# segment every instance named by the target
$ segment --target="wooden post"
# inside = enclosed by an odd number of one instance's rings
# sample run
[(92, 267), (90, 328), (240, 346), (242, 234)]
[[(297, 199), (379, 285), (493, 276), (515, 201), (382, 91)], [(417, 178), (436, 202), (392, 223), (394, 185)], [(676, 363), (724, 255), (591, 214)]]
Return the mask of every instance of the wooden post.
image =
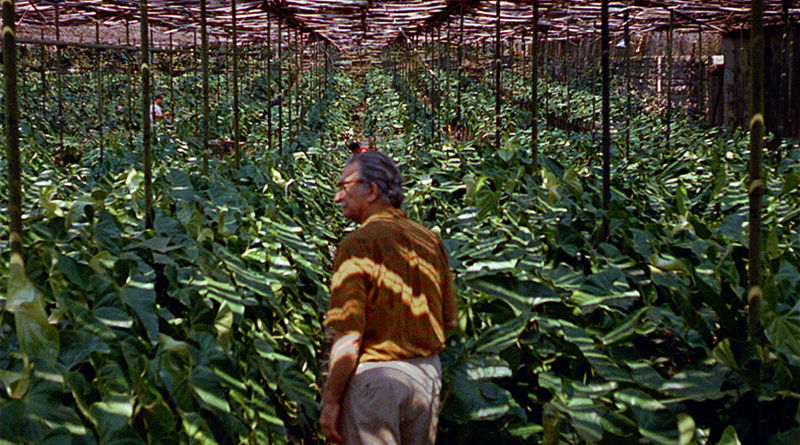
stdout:
[(549, 110), (549, 100), (550, 94), (549, 83), (553, 80), (554, 76), (551, 74), (548, 78), (547, 73), (547, 63), (549, 63), (552, 70), (554, 63), (553, 65), (552, 48), (552, 43), (548, 41), (548, 37), (547, 28), (544, 29), (544, 38), (543, 40), (545, 61), (544, 72), (545, 83), (544, 96), (544, 109), (543, 113), (545, 118), (545, 128), (549, 131), (549, 121), (547, 117)]
[(267, 16), (267, 81), (268, 89), (267, 112), (267, 122), (268, 150), (271, 154), (273, 148), (272, 143), (272, 99), (273, 95), (272, 80), (272, 50), (271, 27), (271, 15), (268, 11)]
[(671, 121), (672, 105), (671, 101), (673, 66), (673, 36), (674, 18), (675, 16), (674, 11), (670, 11), (670, 17), (667, 42), (667, 78), (665, 91), (666, 99), (666, 149), (670, 150), (671, 126)]
[[(62, 87), (62, 68), (61, 49), (60, 45), (56, 45), (56, 73), (57, 93), (58, 113), (59, 151), (64, 152), (64, 144), (63, 137), (64, 127)], [(55, 29), (56, 41), (60, 41), (60, 16), (59, 7), (60, 3), (56, 2), (54, 5), (55, 17)]]
[[(103, 91), (102, 68), (102, 63), (100, 49), (95, 49), (94, 51), (96, 68), (97, 70), (96, 74), (97, 80), (96, 86), (97, 96), (97, 109), (98, 127), (99, 139), (100, 163), (103, 163), (104, 147), (103, 119), (105, 118), (103, 110)], [(99, 14), (95, 23), (95, 41), (98, 46), (100, 42), (99, 33)]]
[[(590, 123), (591, 129), (591, 143), (593, 151), (595, 150), (595, 123), (596, 113), (595, 86), (593, 74), (593, 69), (592, 73), (589, 77), (590, 87), (591, 115)], [(585, 65), (588, 65), (588, 60), (591, 58), (593, 62), (596, 60), (589, 56), (594, 56), (591, 43), (590, 41), (586, 46), (587, 48), (586, 52)], [(593, 21), (592, 36), (596, 39), (596, 20)]]
[[(47, 51), (45, 45), (40, 45), (40, 63), (41, 85), (41, 101), (42, 115), (43, 117), (47, 116), (47, 108), (46, 104), (47, 96), (47, 87), (46, 72), (45, 65), (46, 67), (45, 59), (47, 55)], [(44, 41), (44, 30), (42, 27), (41, 32), (41, 37)]]
[[(566, 89), (565, 93), (566, 95), (566, 116), (572, 116), (571, 109), (572, 96), (571, 79), (568, 70), (570, 66), (568, 59), (567, 61), (567, 50), (569, 47), (570, 38), (571, 38), (570, 34), (569, 21), (567, 23), (566, 40), (562, 42), (561, 61), (562, 74)], [(567, 133), (570, 137), (572, 130), (571, 125), (567, 125)]]
[(297, 96), (295, 99), (297, 122), (296, 120), (296, 127), (295, 134), (298, 134), (302, 129), (301, 107), (302, 103), (301, 96), (303, 91), (302, 84), (303, 77), (302, 68), (302, 60), (303, 50), (302, 39), (298, 28), (295, 31), (295, 41), (297, 50), (296, 54), (297, 84), (296, 92)]
[(762, 301), (761, 268), (761, 229), (762, 223), (761, 202), (766, 186), (762, 173), (762, 159), (764, 128), (764, 95), (764, 47), (763, 24), (763, 0), (751, 0), (750, 71), (750, 108), (751, 112), (750, 127), (749, 194), (749, 229), (748, 300), (747, 318), (748, 334), (750, 340), (758, 343), (762, 343), (761, 306)]
[(24, 263), (22, 233), (22, 210), (21, 171), (19, 145), (19, 117), (17, 87), (17, 56), (15, 20), (15, 6), (13, 0), (2, 0), (2, 14), (3, 30), (2, 34), (5, 106), (5, 121), (4, 130), (6, 141), (6, 152), (8, 167), (7, 177), (9, 197), (8, 205), (9, 217), (9, 232), (10, 264), (24, 270)]
[[(127, 116), (128, 136), (130, 149), (135, 150), (133, 143), (133, 115), (132, 111), (133, 107), (133, 91), (135, 87), (132, 65), (133, 64), (132, 60), (127, 60), (126, 67), (128, 76), (127, 101), (127, 108), (126, 112)], [(129, 19), (126, 15), (125, 22), (126, 46), (130, 46), (130, 40)], [(127, 56), (130, 53), (126, 53)]]
[(460, 17), (459, 30), (458, 60), (457, 65), (457, 103), (456, 122), (459, 127), (463, 127), (462, 118), (462, 88), (463, 66), (464, 27), (464, 9), (463, 4), (459, 4), (459, 13)]
[(173, 108), (175, 107), (174, 102), (174, 90), (173, 86), (174, 68), (174, 54), (173, 39), (173, 35), (171, 32), (169, 35), (169, 73), (168, 84), (170, 99), (170, 103)]
[(705, 102), (705, 75), (705, 65), (703, 59), (703, 33), (702, 24), (698, 23), (698, 58), (697, 64), (698, 68), (698, 107), (700, 116), (706, 117)]
[(533, 17), (532, 32), (531, 55), (531, 149), (531, 153), (534, 175), (538, 175), (538, 76), (538, 33), (539, 11), (539, 4), (538, 0), (533, 0)]
[(280, 99), (278, 103), (278, 150), (281, 154), (283, 152), (282, 137), (282, 125), (283, 109), (282, 105), (285, 98), (282, 79), (282, 23), (280, 19), (278, 19), (278, 34), (277, 38), (278, 42), (278, 49), (277, 54), (278, 66), (277, 87), (279, 91)]
[(500, 28), (501, 24), (500, 19), (500, 0), (496, 0), (495, 15), (496, 19), (495, 34), (495, 112), (496, 116), (495, 129), (495, 147), (496, 151), (500, 151), (501, 143), (500, 141), (501, 137), (501, 57)]
[(239, 56), (237, 42), (238, 35), (237, 22), (236, 0), (232, 0), (231, 8), (232, 12), (232, 39), (233, 61), (232, 72), (233, 78), (233, 115), (235, 158), (235, 163), (237, 170), (240, 166), (240, 162), (241, 156), (239, 143), (240, 139), (240, 131), (239, 127), (240, 115), (239, 111), (238, 62)]
[(632, 107), (631, 106), (631, 98), (632, 94), (631, 89), (630, 53), (630, 33), (629, 12), (626, 8), (624, 12), (624, 30), (625, 58), (625, 68), (626, 86), (625, 90), (626, 100), (626, 115), (625, 138), (625, 145), (626, 149), (625, 154), (626, 160), (629, 159), (630, 147), (630, 138), (631, 116)]
[(141, 0), (140, 3), (141, 69), (142, 89), (142, 118), (144, 162), (145, 213), (145, 229), (153, 229), (152, 206), (152, 192), (151, 183), (152, 179), (151, 140), (151, 115), (150, 110), (151, 106), (150, 87), (150, 64), (148, 22), (148, 9), (147, 0)]
[(287, 38), (287, 49), (289, 53), (287, 57), (287, 86), (284, 97), (287, 101), (287, 144), (292, 132), (293, 124), (293, 98), (291, 92), (291, 81), (293, 52), (292, 43), (292, 29), (290, 28), (286, 30)]
[(602, 173), (603, 180), (602, 189), (602, 203), (604, 212), (603, 227), (603, 239), (607, 239), (609, 234), (608, 221), (608, 212), (610, 205), (610, 77), (609, 54), (609, 0), (603, 0), (601, 7), (601, 18), (602, 22), (601, 39), (601, 60), (602, 82), (602, 154), (603, 158)]
[(204, 174), (208, 174), (209, 152), (209, 137), (210, 135), (209, 122), (209, 46), (207, 30), (207, 13), (206, 0), (201, 0), (201, 42), (202, 84), (202, 109), (203, 117), (202, 121), (203, 127), (203, 161), (202, 170)]
[[(791, 97), (791, 78), (789, 74), (792, 64), (792, 59), (789, 55), (792, 42), (792, 30), (789, 16), (790, 0), (782, 0), (782, 15), (783, 29), (781, 43), (781, 68), (780, 83), (779, 87), (781, 92), (780, 108), (778, 122), (778, 137), (782, 140), (792, 135), (789, 123), (789, 110), (792, 104)], [(781, 155), (780, 144), (778, 145), (777, 152), (779, 159)]]

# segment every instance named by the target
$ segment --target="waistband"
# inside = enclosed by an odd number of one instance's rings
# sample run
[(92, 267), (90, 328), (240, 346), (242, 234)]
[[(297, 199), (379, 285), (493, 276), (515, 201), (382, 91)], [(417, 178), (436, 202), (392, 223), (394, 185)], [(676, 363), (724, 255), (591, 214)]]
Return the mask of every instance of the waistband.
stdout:
[(441, 377), (441, 366), (439, 354), (435, 354), (430, 356), (399, 360), (383, 361), (365, 362), (359, 363), (354, 374), (359, 374), (373, 369), (382, 368), (387, 368), (396, 369), (400, 371), (407, 372), (421, 371), (430, 376), (437, 377)]

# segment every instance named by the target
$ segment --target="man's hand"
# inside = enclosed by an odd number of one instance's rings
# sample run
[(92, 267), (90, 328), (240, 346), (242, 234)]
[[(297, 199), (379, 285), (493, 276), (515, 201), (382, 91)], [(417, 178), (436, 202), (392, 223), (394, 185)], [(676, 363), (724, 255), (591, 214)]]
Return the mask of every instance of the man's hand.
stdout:
[(343, 439), (339, 431), (338, 424), (338, 420), (341, 409), (341, 405), (336, 402), (323, 403), (323, 404), (320, 416), (320, 424), (323, 434), (328, 441), (335, 443), (341, 443)]
[(345, 387), (357, 366), (361, 340), (361, 334), (353, 332), (337, 338), (331, 348), (329, 373), (323, 390), (322, 401), (322, 410), (320, 414), (320, 425), (325, 436), (330, 442), (339, 443), (343, 440), (338, 427), (338, 421), (341, 410), (341, 402)]

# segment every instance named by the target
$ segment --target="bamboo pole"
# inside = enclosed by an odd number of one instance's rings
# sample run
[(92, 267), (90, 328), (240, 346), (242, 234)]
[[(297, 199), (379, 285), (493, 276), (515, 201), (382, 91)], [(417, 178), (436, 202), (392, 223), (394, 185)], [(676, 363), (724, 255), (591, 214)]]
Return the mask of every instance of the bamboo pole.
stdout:
[[(101, 54), (99, 49), (95, 49), (95, 61), (97, 72), (97, 82), (96, 86), (97, 90), (97, 111), (98, 123), (100, 159), (100, 163), (102, 164), (104, 155), (104, 142), (103, 121), (104, 117), (103, 108), (103, 90), (102, 67), (102, 61)], [(100, 43), (99, 20), (99, 16), (95, 24), (95, 40), (98, 45)]]
[(496, 0), (495, 15), (496, 19), (495, 28), (495, 119), (495, 149), (499, 152), (501, 145), (500, 141), (501, 137), (500, 133), (501, 125), (501, 55), (500, 28), (501, 24), (500, 17), (500, 0)]
[(762, 173), (762, 159), (764, 128), (764, 98), (763, 94), (764, 84), (764, 48), (763, 23), (763, 0), (751, 0), (751, 13), (750, 60), (750, 132), (749, 191), (749, 226), (748, 303), (747, 315), (748, 337), (753, 341), (760, 343), (762, 339), (761, 310), (762, 297), (761, 272), (761, 231), (762, 227), (761, 202), (766, 186)]
[[(545, 87), (544, 94), (544, 106), (545, 128), (549, 131), (550, 128), (548, 116), (549, 108), (549, 102), (550, 92), (549, 83), (555, 79), (552, 71), (554, 68), (552, 53), (552, 42), (548, 42), (548, 36), (547, 27), (544, 30), (544, 52), (546, 66), (544, 68)], [(551, 68), (551, 73), (549, 77), (547, 75), (547, 66), (548, 62)]]
[(280, 91), (281, 97), (278, 103), (278, 150), (281, 154), (283, 152), (282, 137), (282, 131), (283, 103), (284, 97), (283, 93), (282, 72), (282, 22), (278, 18), (278, 37), (277, 35), (278, 45), (277, 57), (278, 63), (278, 68), (277, 87)]
[(295, 31), (295, 41), (297, 49), (296, 55), (297, 79), (296, 86), (297, 84), (295, 101), (297, 118), (295, 134), (297, 134), (302, 130), (301, 106), (302, 104), (301, 95), (303, 91), (302, 84), (303, 79), (302, 66), (303, 45), (301, 40), (302, 38), (298, 28)]
[[(133, 116), (132, 112), (133, 106), (133, 89), (135, 88), (133, 75), (132, 64), (132, 60), (126, 60), (126, 67), (128, 75), (127, 102), (127, 108), (126, 112), (127, 116), (128, 136), (130, 149), (135, 150), (133, 143)], [(125, 22), (126, 44), (130, 46), (130, 39), (129, 20), (126, 16)]]
[(13, 0), (2, 0), (2, 17), (3, 27), (2, 38), (3, 52), (5, 119), (4, 131), (6, 140), (6, 152), (8, 167), (7, 175), (9, 198), (8, 204), (9, 218), (9, 232), (10, 264), (24, 269), (24, 261), (22, 231), (22, 204), (21, 181), (21, 167), (19, 145), (19, 117), (17, 87), (17, 53), (15, 21), (15, 5)]
[[(62, 63), (60, 46), (56, 46), (56, 74), (57, 92), (58, 114), (59, 147), (60, 152), (64, 151), (63, 129), (64, 125), (64, 117), (62, 89)], [(56, 40), (60, 42), (60, 21), (59, 2), (54, 4), (55, 18), (55, 30)]]
[(144, 155), (144, 176), (145, 198), (145, 229), (153, 229), (152, 211), (152, 194), (151, 183), (152, 179), (151, 162), (151, 123), (150, 108), (151, 104), (150, 91), (149, 38), (148, 28), (149, 26), (147, 0), (141, 0), (140, 3), (141, 67), (142, 91), (142, 123), (143, 135), (142, 139)]
[[(46, 67), (45, 59), (47, 55), (46, 49), (43, 44), (40, 48), (40, 63), (41, 85), (41, 103), (42, 115), (43, 117), (47, 116), (47, 108), (46, 104), (47, 96), (47, 87), (46, 72), (45, 65)], [(44, 33), (44, 30), (42, 27), (41, 31), (42, 37)]]
[(701, 116), (706, 116), (705, 103), (705, 65), (703, 61), (703, 33), (702, 24), (698, 23), (698, 75), (699, 79), (698, 96), (698, 107)]
[(666, 149), (670, 150), (672, 102), (672, 87), (673, 65), (673, 35), (674, 19), (675, 15), (673, 11), (670, 11), (670, 17), (668, 30), (667, 47), (667, 83), (665, 91), (666, 97)]
[[(293, 96), (291, 93), (291, 84), (290, 82), (292, 70), (293, 49), (292, 44), (292, 29), (290, 28), (286, 30), (287, 36), (287, 48), (289, 51), (287, 58), (287, 90), (285, 96), (287, 100), (287, 144), (293, 129)], [(296, 47), (296, 40), (295, 45)]]
[[(789, 110), (791, 102), (790, 90), (791, 78), (789, 75), (789, 71), (792, 64), (792, 59), (788, 57), (789, 50), (792, 40), (791, 36), (792, 30), (789, 17), (790, 0), (782, 0), (781, 14), (783, 25), (783, 29), (781, 43), (781, 68), (780, 83), (779, 87), (781, 92), (780, 111), (778, 126), (778, 134), (781, 141), (792, 133), (789, 127)], [(779, 144), (777, 151), (779, 159), (781, 155), (780, 146)]]
[(268, 150), (271, 154), (273, 148), (272, 143), (272, 67), (272, 55), (271, 22), (271, 16), (268, 11), (267, 16), (267, 72), (268, 98), (267, 111), (267, 122)]
[[(566, 40), (562, 42), (561, 49), (562, 47), (561, 56), (561, 62), (562, 74), (566, 89), (566, 116), (572, 116), (571, 110), (572, 96), (572, 91), (569, 72), (570, 63), (566, 58), (567, 50), (569, 47), (569, 43), (571, 38), (569, 24), (569, 19), (567, 22), (566, 36)], [(570, 125), (567, 125), (567, 133), (570, 137), (572, 130)]]
[(456, 121), (458, 126), (463, 128), (462, 117), (462, 88), (463, 66), (464, 27), (464, 9), (463, 4), (459, 4), (459, 37), (457, 69), (457, 104)]
[(170, 103), (173, 107), (175, 106), (174, 97), (173, 79), (174, 75), (174, 54), (173, 39), (173, 35), (171, 32), (169, 35), (169, 73), (168, 84), (170, 99)]
[(625, 139), (625, 145), (626, 149), (625, 154), (626, 160), (629, 159), (630, 149), (630, 139), (631, 117), (632, 112), (631, 101), (632, 92), (631, 91), (630, 49), (630, 33), (629, 12), (626, 8), (624, 12), (624, 30), (625, 58), (625, 72), (626, 86), (625, 90), (626, 100), (626, 116)]
[(202, 120), (203, 130), (202, 134), (203, 138), (203, 161), (202, 170), (204, 174), (208, 174), (209, 152), (209, 75), (209, 46), (207, 28), (207, 13), (206, 0), (201, 0), (201, 41), (202, 87), (202, 108), (203, 118)]
[[(591, 114), (590, 124), (591, 128), (591, 143), (594, 150), (595, 148), (595, 133), (596, 105), (595, 95), (596, 93), (595, 89), (596, 85), (594, 81), (593, 73), (589, 76), (590, 88)], [(586, 57), (587, 65), (591, 54), (593, 57), (591, 41), (587, 46)], [(596, 20), (593, 22), (592, 35), (594, 41), (596, 38), (596, 33), (597, 29)], [(592, 58), (593, 62), (597, 60)]]
[(232, 12), (232, 40), (233, 62), (232, 70), (233, 80), (233, 86), (234, 126), (235, 163), (237, 170), (240, 166), (241, 155), (239, 146), (240, 134), (239, 123), (240, 119), (239, 104), (239, 87), (238, 59), (239, 57), (237, 41), (238, 37), (237, 22), (237, 13), (236, 0), (232, 0), (231, 8)]
[[(434, 84), (434, 80), (433, 71), (431, 70), (427, 84), (427, 94), (431, 105), (429, 127), (429, 134), (431, 141), (433, 140), (435, 123), (433, 97), (435, 85)], [(432, 63), (434, 57), (433, 52), (433, 30), (431, 29), (425, 35), (425, 43), (427, 43), (425, 50), (427, 53)]]
[(538, 74), (538, 66), (539, 62), (538, 57), (538, 35), (539, 13), (539, 4), (538, 0), (533, 0), (533, 12), (532, 17), (533, 21), (532, 28), (531, 59), (531, 153), (534, 175), (537, 175), (538, 169)]
[(609, 234), (608, 221), (608, 211), (610, 207), (610, 81), (609, 46), (609, 0), (603, 0), (601, 7), (601, 60), (602, 82), (602, 155), (603, 159), (602, 172), (603, 181), (602, 188), (602, 203), (604, 212), (603, 227), (603, 239), (607, 238)]

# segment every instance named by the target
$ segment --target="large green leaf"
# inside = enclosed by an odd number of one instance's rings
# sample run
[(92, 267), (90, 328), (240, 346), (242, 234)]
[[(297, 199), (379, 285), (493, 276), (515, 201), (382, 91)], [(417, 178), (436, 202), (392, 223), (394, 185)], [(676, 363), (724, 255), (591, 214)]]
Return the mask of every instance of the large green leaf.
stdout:
[(22, 351), (28, 358), (50, 362), (55, 360), (59, 355), (60, 344), (58, 331), (55, 326), (50, 324), (44, 307), (44, 302), (41, 294), (27, 278), (23, 266), (17, 262), (12, 261), (9, 267), (8, 286), (8, 293), (5, 310), (14, 314), (16, 333)]

